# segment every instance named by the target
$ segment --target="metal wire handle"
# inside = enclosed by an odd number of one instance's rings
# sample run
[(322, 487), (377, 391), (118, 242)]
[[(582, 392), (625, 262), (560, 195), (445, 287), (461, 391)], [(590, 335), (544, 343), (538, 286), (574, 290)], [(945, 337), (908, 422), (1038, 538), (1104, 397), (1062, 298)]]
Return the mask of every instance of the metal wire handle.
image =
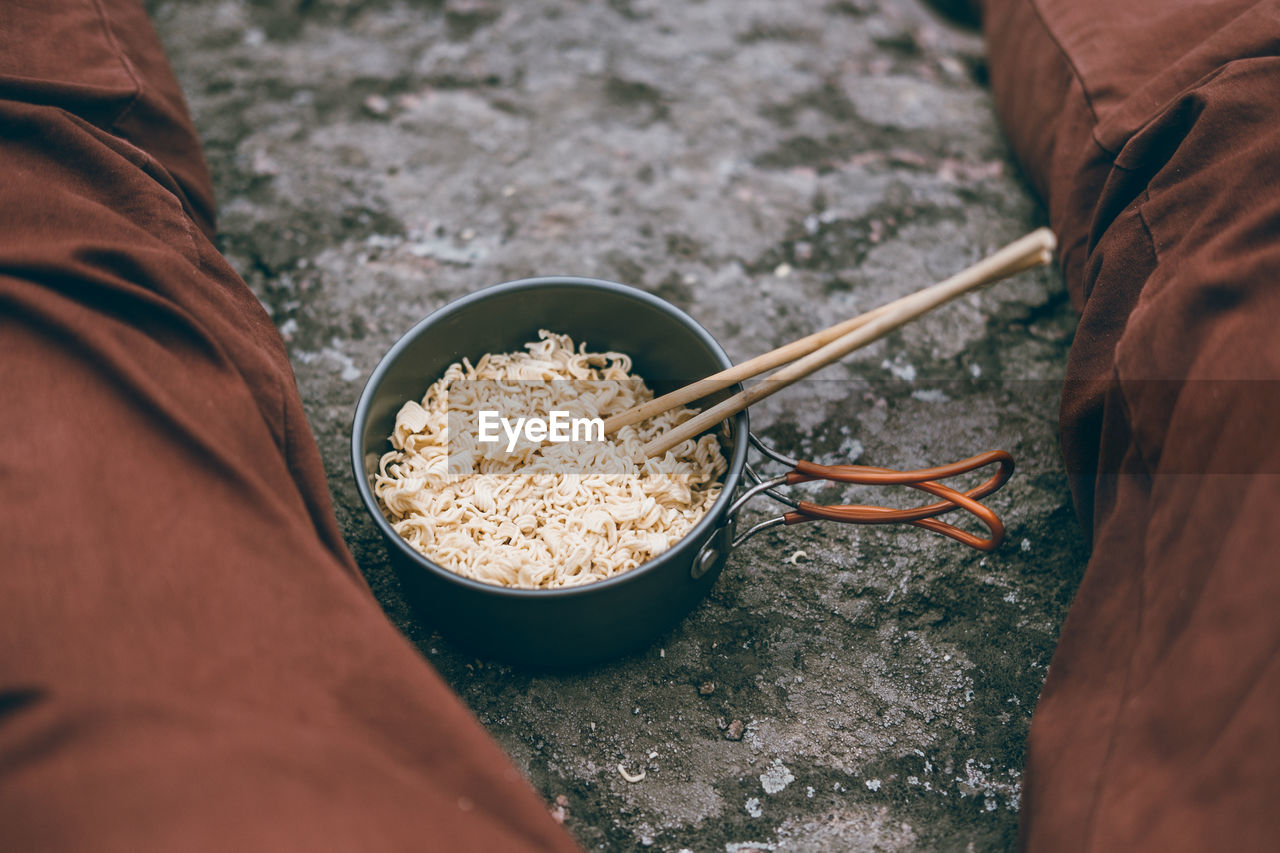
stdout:
[[(990, 551), (998, 547), (1005, 535), (1004, 525), (995, 512), (977, 501), (1002, 487), (1014, 471), (1014, 459), (1003, 450), (990, 451), (948, 465), (905, 471), (858, 465), (824, 465), (790, 458), (764, 445), (752, 434), (751, 443), (765, 455), (791, 468), (786, 474), (766, 480), (748, 468), (755, 484), (734, 502), (729, 511), (730, 518), (752, 497), (764, 493), (792, 507), (792, 511), (759, 523), (736, 537), (731, 544), (735, 547), (764, 529), (822, 519), (845, 523), (862, 524), (906, 523), (936, 532), (979, 550)], [(868, 505), (842, 505), (826, 506), (803, 500), (795, 500), (777, 491), (777, 487), (820, 480), (865, 485), (905, 485), (931, 494), (942, 500), (909, 509), (897, 509)], [(990, 466), (999, 465), (997, 470), (986, 482), (962, 492), (935, 481)], [(976, 517), (990, 532), (985, 539), (934, 518), (957, 509), (964, 509)]]

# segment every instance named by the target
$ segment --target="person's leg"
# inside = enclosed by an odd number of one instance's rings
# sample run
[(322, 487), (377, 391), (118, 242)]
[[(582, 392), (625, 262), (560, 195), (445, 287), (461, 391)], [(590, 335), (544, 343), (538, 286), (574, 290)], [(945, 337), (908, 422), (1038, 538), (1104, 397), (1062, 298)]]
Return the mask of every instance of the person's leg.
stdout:
[(538, 798), (442, 681), (385, 619), (342, 543), (283, 346), (261, 306), (211, 245), (212, 197), (195, 137), (157, 40), (138, 4), (103, 0), (0, 4), (0, 486), (0, 850), (575, 849)]
[(1044, 198), (1063, 247), (1063, 267), (1073, 300), (1082, 310), (1062, 402), (1062, 437), (1078, 509), (1093, 538), (1093, 555), (1065, 626), (1031, 727), (1021, 835), (1030, 849), (1262, 849), (1280, 833), (1280, 732), (1273, 724), (1280, 699), (1280, 578), (1274, 570), (1280, 547), (1280, 451), (1274, 442), (1280, 425), (1280, 187), (1280, 5), (1275, 2), (1103, 2), (1099, 0), (986, 0), (984, 11), (994, 95), (1015, 152)]

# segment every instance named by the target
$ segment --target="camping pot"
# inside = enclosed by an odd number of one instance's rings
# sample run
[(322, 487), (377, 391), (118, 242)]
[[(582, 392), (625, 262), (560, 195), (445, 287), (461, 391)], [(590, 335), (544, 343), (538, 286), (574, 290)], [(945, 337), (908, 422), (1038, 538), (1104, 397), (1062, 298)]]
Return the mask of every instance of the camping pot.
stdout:
[[(818, 518), (866, 523), (906, 522), (933, 529), (983, 548), (995, 547), (1003, 533), (997, 518), (982, 506), (992, 538), (981, 541), (931, 517), (961, 505), (977, 514), (970, 504), (1001, 485), (1013, 468), (1005, 453), (964, 468), (965, 463), (929, 471), (931, 478), (998, 462), (1001, 471), (983, 485), (963, 493), (885, 469), (798, 463), (757, 444), (765, 454), (792, 467), (790, 474), (766, 481), (748, 467), (748, 412), (741, 411), (717, 434), (728, 466), (721, 494), (704, 517), (667, 551), (626, 572), (581, 586), (551, 589), (506, 588), (469, 579), (441, 567), (405, 543), (385, 518), (371, 484), (403, 403), (419, 399), (449, 365), (468, 357), (473, 363), (484, 354), (518, 351), (543, 328), (566, 334), (595, 351), (615, 350), (632, 356), (633, 370), (659, 395), (731, 366), (728, 356), (709, 333), (683, 311), (645, 291), (609, 281), (574, 277), (545, 277), (515, 281), (479, 290), (438, 309), (409, 330), (378, 363), (360, 396), (353, 422), (352, 465), (360, 497), (386, 543), (408, 599), (430, 625), (486, 657), (542, 667), (573, 667), (615, 657), (644, 646), (684, 617), (707, 593), (724, 566), (731, 548), (762, 528)], [(819, 507), (779, 495), (776, 486), (816, 479), (904, 483), (943, 498), (939, 503), (905, 512), (874, 507)], [(795, 510), (735, 536), (732, 518), (745, 501), (761, 491), (790, 504)], [(708, 398), (710, 405), (742, 389), (734, 386)]]

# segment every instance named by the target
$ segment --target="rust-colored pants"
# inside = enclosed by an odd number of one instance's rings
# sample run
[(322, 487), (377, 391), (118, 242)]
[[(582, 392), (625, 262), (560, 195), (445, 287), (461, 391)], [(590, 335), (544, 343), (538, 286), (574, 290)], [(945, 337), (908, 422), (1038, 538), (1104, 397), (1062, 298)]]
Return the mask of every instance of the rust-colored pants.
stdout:
[(259, 303), (214, 249), (211, 185), (180, 93), (141, 4), (124, 0), (6, 0), (0, 4), (0, 562), (0, 851), (574, 850), (576, 846), (466, 709), (383, 615), (340, 539), (316, 446), (309, 432), (282, 343)]
[(1022, 812), (1022, 839), (1032, 850), (1272, 850), (1280, 843), (1280, 56), (1280, 0), (987, 0), (984, 11), (993, 89), (1006, 132), (1060, 235), (1066, 282), (1081, 314), (1062, 401), (1061, 434), (1078, 510), (1094, 544), (1090, 564), (1067, 619), (1032, 724)]
[[(426, 664), (384, 619), (341, 542), (281, 342), (254, 298), (212, 247), (213, 204), (207, 175), (179, 93), (143, 12), (126, 0), (14, 0), (0, 5), (0, 616), (0, 850), (573, 849), (534, 794)], [(1015, 150), (1050, 207), (1072, 296), (1083, 312), (1063, 404), (1063, 440), (1082, 519), (1093, 534), (1094, 556), (1067, 624), (1032, 728), (1023, 835), (1033, 849), (1263, 849), (1279, 838), (1280, 557), (1280, 416), (1275, 382), (1280, 370), (1280, 84), (1277, 3), (1065, 0), (990, 0), (986, 11), (994, 89)]]

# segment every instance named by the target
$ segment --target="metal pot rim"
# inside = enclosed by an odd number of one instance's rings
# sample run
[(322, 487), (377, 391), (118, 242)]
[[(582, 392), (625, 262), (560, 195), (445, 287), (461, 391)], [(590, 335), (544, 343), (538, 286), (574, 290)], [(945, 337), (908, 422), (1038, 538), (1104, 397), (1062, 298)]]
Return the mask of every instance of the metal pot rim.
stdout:
[(582, 287), (587, 290), (602, 290), (631, 298), (657, 308), (677, 320), (708, 347), (726, 369), (733, 364), (724, 350), (705, 328), (680, 308), (649, 292), (608, 280), (574, 276), (543, 276), (516, 280), (488, 286), (451, 301), (433, 311), (403, 334), (382, 357), (362, 389), (354, 414), (351, 431), (351, 460), (353, 474), (361, 501), (385, 540), (418, 566), (457, 585), (488, 595), (530, 600), (573, 597), (632, 582), (678, 557), (688, 548), (699, 548), (726, 519), (722, 520), (732, 503), (745, 466), (748, 449), (748, 416), (745, 410), (734, 418), (734, 446), (724, 479), (721, 494), (696, 525), (666, 551), (634, 568), (608, 578), (577, 586), (552, 589), (535, 589), (503, 587), (465, 577), (440, 566), (411, 547), (391, 526), (382, 513), (365, 474), (361, 435), (372, 404), (373, 391), (403, 351), (424, 331), (476, 303), (511, 293), (554, 286)]

